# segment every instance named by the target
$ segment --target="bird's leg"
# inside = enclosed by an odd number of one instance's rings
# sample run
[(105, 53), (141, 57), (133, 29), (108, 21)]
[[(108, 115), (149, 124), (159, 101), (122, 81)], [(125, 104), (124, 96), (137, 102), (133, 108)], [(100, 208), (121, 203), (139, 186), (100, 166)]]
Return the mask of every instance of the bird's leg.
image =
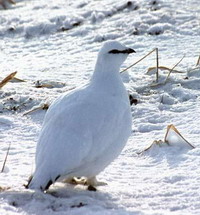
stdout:
[(107, 185), (107, 183), (99, 181), (98, 182), (96, 176), (93, 176), (95, 177), (88, 178), (86, 182), (86, 185), (90, 185), (94, 187), (97, 186), (102, 186)]
[(68, 178), (63, 181), (64, 183), (68, 183), (74, 185), (79, 185), (77, 184), (86, 185), (89, 187), (87, 189), (90, 191), (96, 191), (96, 188), (92, 185), (88, 185), (87, 180), (88, 179), (84, 178), (70, 177), (72, 178)]

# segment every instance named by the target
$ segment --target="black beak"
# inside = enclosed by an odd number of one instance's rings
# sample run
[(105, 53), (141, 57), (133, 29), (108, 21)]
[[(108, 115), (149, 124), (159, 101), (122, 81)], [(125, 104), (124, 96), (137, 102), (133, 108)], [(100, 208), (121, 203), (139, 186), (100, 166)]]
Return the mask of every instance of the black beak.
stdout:
[(114, 49), (108, 52), (108, 53), (117, 54), (129, 54), (137, 52), (136, 51), (130, 48), (124, 50), (120, 50)]
[(133, 49), (130, 48), (125, 50), (124, 49), (125, 53), (129, 54), (134, 53), (135, 53), (137, 52)]

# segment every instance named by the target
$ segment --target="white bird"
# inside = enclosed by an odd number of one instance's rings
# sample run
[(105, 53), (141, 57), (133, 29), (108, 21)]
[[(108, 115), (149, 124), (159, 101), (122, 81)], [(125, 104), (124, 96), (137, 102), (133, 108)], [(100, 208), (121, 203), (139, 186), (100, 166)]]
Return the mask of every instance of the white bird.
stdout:
[(129, 54), (135, 52), (133, 49), (127, 47), (116, 41), (108, 41), (102, 47), (98, 55), (94, 73), (88, 85), (61, 96), (51, 105), (46, 114), (39, 139), (36, 150), (36, 169), (26, 188), (34, 189), (47, 190), (56, 180), (60, 181), (64, 179), (70, 180), (74, 177), (86, 177), (88, 184), (94, 186), (101, 184), (97, 182), (96, 177), (103, 170), (120, 154), (126, 143), (131, 133), (131, 127), (132, 123), (130, 105), (128, 95), (120, 76), (119, 70), (121, 65), (125, 60)]

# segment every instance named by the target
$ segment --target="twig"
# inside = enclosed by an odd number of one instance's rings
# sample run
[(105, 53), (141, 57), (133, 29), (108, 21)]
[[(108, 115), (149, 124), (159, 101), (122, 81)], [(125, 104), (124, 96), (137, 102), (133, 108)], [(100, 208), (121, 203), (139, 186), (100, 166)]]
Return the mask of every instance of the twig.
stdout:
[[(171, 69), (167, 67), (163, 66), (162, 66), (157, 67), (161, 70), (166, 70), (170, 71)], [(152, 70), (156, 69), (156, 67), (149, 67), (147, 73), (148, 73)], [(171, 72), (178, 73), (186, 73), (183, 71), (174, 70)]]
[(0, 192), (3, 192), (10, 189), (12, 187), (1, 187), (0, 185)]
[(187, 72), (189, 73), (193, 71), (198, 70), (198, 68), (194, 67), (196, 68), (192, 68)]
[(31, 110), (24, 113), (23, 116), (27, 115), (34, 112), (38, 110), (41, 110), (42, 108), (43, 107), (38, 107), (36, 108), (35, 108)]
[(15, 77), (10, 81), (13, 82), (27, 82), (24, 80), (20, 79), (16, 77)]
[(195, 148), (192, 144), (187, 141), (176, 128), (173, 124), (167, 126), (167, 131), (165, 135), (164, 142), (168, 142), (167, 139), (168, 134), (171, 128), (174, 132), (175, 132), (189, 145), (193, 148)]
[(199, 55), (196, 65), (196, 66), (200, 65), (200, 55)]
[(1, 174), (4, 170), (7, 159), (9, 152), (11, 144), (11, 141), (8, 147), (6, 155), (4, 161), (1, 172)]
[(38, 110), (47, 110), (49, 108), (49, 104), (44, 104), (31, 110), (24, 113), (23, 116), (27, 115), (34, 112)]
[(39, 84), (41, 85), (36, 85), (33, 87), (40, 88), (53, 88), (54, 86), (50, 84)]
[(156, 145), (160, 146), (165, 143), (166, 142), (164, 142), (161, 140), (154, 140), (152, 144), (151, 144), (146, 148), (140, 152), (137, 152), (138, 155), (140, 155), (145, 152), (149, 150), (150, 148), (156, 144)]
[(158, 48), (154, 49), (156, 50), (156, 82), (158, 82), (159, 74), (158, 75), (159, 67), (159, 59), (158, 52)]
[(185, 55), (173, 66), (173, 67), (169, 72), (167, 77), (164, 83), (164, 85), (167, 81), (171, 73), (178, 64), (184, 59)]
[(135, 65), (140, 62), (148, 56), (153, 53), (156, 49), (154, 49), (140, 59), (131, 65), (120, 72), (121, 73), (122, 73), (129, 69)]
[(0, 82), (0, 88), (1, 88), (5, 85), (11, 80), (13, 79), (17, 72), (14, 72), (12, 73), (5, 78)]

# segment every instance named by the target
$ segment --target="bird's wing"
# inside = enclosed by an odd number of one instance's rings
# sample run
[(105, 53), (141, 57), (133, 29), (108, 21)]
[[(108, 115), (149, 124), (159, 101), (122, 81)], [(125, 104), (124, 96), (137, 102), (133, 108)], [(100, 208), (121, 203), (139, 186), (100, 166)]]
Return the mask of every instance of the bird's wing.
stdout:
[(100, 95), (90, 92), (87, 88), (84, 90), (78, 91), (70, 95), (65, 95), (56, 101), (48, 112), (44, 123), (38, 143), (36, 154), (36, 169), (41, 168), (48, 169), (54, 175), (65, 174), (79, 167), (84, 162), (89, 162), (96, 159), (106, 148), (108, 143), (112, 142), (112, 137), (109, 132), (116, 129), (114, 129), (118, 122), (118, 117), (113, 116), (113, 110), (118, 115), (118, 110), (113, 109), (113, 102), (105, 99), (101, 100)]

